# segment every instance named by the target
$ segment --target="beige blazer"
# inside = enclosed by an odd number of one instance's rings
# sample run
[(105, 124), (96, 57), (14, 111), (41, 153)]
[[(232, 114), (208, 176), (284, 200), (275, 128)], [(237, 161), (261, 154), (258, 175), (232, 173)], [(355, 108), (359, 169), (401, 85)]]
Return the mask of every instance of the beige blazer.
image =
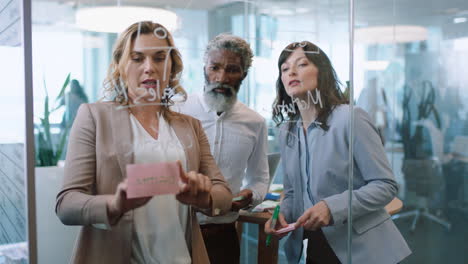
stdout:
[[(96, 103), (81, 105), (70, 133), (63, 186), (57, 196), (56, 205), (56, 212), (61, 221), (67, 225), (82, 225), (70, 263), (97, 264), (126, 264), (130, 263), (133, 222), (133, 210), (124, 214), (117, 224), (110, 226), (107, 215), (106, 201), (112, 198), (117, 186), (126, 176), (126, 165), (133, 163), (134, 157), (129, 112), (125, 109), (118, 110), (116, 103)], [(175, 114), (171, 120), (171, 125), (184, 148), (187, 160), (187, 170), (192, 171), (197, 171), (211, 178), (213, 186), (211, 193), (212, 201), (212, 207), (208, 210), (202, 210), (205, 214), (213, 216), (229, 211), (231, 205), (232, 195), (211, 154), (208, 141), (198, 120), (182, 114)], [(190, 211), (186, 239), (194, 264), (205, 264), (209, 262), (206, 250), (196, 217), (194, 208), (190, 207)]]

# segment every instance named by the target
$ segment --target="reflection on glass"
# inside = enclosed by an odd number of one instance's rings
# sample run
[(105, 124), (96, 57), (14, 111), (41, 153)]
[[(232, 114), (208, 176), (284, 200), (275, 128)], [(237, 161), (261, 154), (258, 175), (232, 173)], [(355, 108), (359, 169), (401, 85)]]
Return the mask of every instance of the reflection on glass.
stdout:
[[(367, 111), (373, 123), (385, 138), (385, 149), (400, 187), (398, 197), (405, 203), (401, 214), (394, 217), (396, 224), (414, 252), (404, 263), (460, 263), (467, 259), (466, 246), (462, 241), (468, 230), (464, 224), (468, 215), (468, 152), (468, 105), (466, 68), (468, 59), (467, 4), (460, 1), (380, 1), (356, 0), (356, 42), (354, 46), (354, 91), (356, 104)], [(252, 69), (243, 85), (239, 98), (267, 119), (270, 152), (278, 152), (277, 130), (271, 119), (271, 114), (279, 53), (289, 42), (307, 40), (318, 43), (330, 57), (340, 79), (346, 84), (349, 70), (348, 21), (349, 1), (319, 1), (313, 3), (304, 1), (270, 1), (207, 3), (191, 1), (181, 4), (167, 2), (167, 8), (177, 14), (178, 21), (173, 34), (182, 56), (185, 68), (181, 81), (188, 93), (201, 91), (204, 84), (202, 68), (204, 48), (209, 40), (221, 32), (231, 32), (249, 41), (255, 52)], [(56, 100), (67, 76), (79, 82), (89, 102), (95, 102), (103, 97), (101, 90), (116, 34), (82, 31), (75, 27), (76, 6), (50, 1), (33, 1), (33, 48), (36, 122), (40, 127), (45, 107), (46, 85), (49, 98), (49, 110), (62, 103)], [(59, 167), (37, 169), (39, 207), (49, 208), (46, 215), (38, 215), (40, 256), (54, 256), (55, 259), (43, 259), (42, 263), (66, 263), (72, 250), (76, 230), (63, 228), (53, 212), (54, 196), (61, 184), (63, 170)], [(12, 93), (22, 90), (15, 81), (22, 78), (6, 61), (12, 62), (18, 59), (21, 52), (10, 46), (1, 46), (1, 71), (9, 76), (4, 82), (6, 100), (0, 105), (8, 110), (0, 111), (1, 120), (7, 120), (2, 136), (6, 142), (22, 142), (16, 120), (23, 118), (23, 113), (11, 111), (21, 104)], [(61, 137), (72, 122), (74, 107), (66, 105), (49, 115), (50, 138), (55, 146), (60, 145)], [(242, 250), (242, 262), (256, 263), (256, 226), (246, 224)], [(75, 105), (86, 101), (83, 96), (72, 96)], [(286, 261), (280, 244), (279, 263)], [(274, 183), (282, 183), (283, 175), (277, 175)], [(36, 145), (42, 127), (36, 130)], [(375, 30), (370, 36), (367, 29)], [(63, 151), (58, 160), (65, 158)], [(69, 85), (64, 93), (71, 92)]]
[(26, 180), (24, 164), (25, 132), (24, 93), (25, 89), (24, 85), (22, 29), (21, 25), (22, 17), (20, 1), (0, 1), (0, 58), (0, 71), (2, 75), (2, 103), (0, 103), (0, 120), (1, 124), (0, 131), (0, 246), (0, 263), (27, 263), (28, 257), (27, 228), (26, 192)]
[[(460, 70), (466, 66), (468, 49), (460, 43), (466, 43), (468, 33), (463, 13), (467, 6), (455, 1), (449, 1), (439, 4), (432, 2), (424, 2), (382, 1), (380, 7), (366, 8), (366, 1), (356, 1), (357, 5), (356, 23), (360, 26), (355, 30), (362, 36), (356, 40), (356, 94), (357, 104), (366, 109), (373, 118), (374, 123), (385, 137), (387, 154), (391, 161), (394, 172), (400, 185), (399, 197), (403, 200), (404, 206), (402, 212), (392, 217), (413, 251), (412, 255), (401, 263), (462, 263), (466, 258), (466, 244), (459, 243), (466, 232), (467, 202), (465, 194), (467, 189), (467, 153), (460, 148), (465, 143), (468, 132), (467, 110), (465, 87), (467, 83), (466, 74), (461, 74)], [(369, 62), (386, 62), (376, 65)], [(418, 11), (411, 8), (416, 5)]]

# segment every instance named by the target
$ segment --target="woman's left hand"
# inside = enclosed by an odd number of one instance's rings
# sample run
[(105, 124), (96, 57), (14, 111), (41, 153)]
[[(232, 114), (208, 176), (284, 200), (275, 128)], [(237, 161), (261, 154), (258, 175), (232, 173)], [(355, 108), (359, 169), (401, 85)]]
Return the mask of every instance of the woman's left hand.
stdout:
[(331, 218), (331, 213), (327, 205), (324, 201), (321, 201), (315, 205), (307, 210), (296, 222), (296, 227), (303, 226), (304, 229), (309, 230), (316, 230), (322, 227), (330, 224)]
[(211, 207), (211, 197), (210, 193), (212, 186), (210, 178), (202, 174), (193, 171), (186, 173), (183, 170), (181, 165), (181, 170), (180, 172), (182, 183), (181, 191), (176, 195), (177, 200), (178, 200), (182, 203), (194, 206), (200, 208), (205, 209)]

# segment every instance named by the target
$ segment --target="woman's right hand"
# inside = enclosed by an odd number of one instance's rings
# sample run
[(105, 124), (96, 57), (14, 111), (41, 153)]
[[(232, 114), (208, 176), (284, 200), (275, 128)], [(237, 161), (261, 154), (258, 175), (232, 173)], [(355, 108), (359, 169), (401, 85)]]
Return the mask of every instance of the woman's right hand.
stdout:
[(275, 228), (271, 228), (272, 217), (266, 222), (264, 227), (264, 231), (266, 234), (270, 234), (278, 236), (280, 238), (281, 238), (287, 235), (289, 233), (285, 233), (277, 235), (275, 232), (279, 229), (289, 226), (285, 219), (284, 215), (281, 213), (279, 213)]
[(118, 221), (122, 215), (131, 210), (142, 206), (146, 204), (152, 197), (137, 198), (127, 199), (127, 179), (123, 180), (117, 187), (116, 193), (114, 195), (112, 199), (108, 201), (107, 206), (109, 221), (112, 225), (118, 222)]

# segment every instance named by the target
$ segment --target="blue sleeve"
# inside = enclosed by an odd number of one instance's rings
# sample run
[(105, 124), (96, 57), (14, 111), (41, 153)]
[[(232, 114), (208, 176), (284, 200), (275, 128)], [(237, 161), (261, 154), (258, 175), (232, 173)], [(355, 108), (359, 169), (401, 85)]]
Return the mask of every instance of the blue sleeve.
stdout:
[(292, 176), (285, 173), (286, 164), (286, 158), (284, 154), (284, 150), (287, 146), (286, 145), (286, 136), (289, 131), (283, 127), (280, 131), (279, 135), (281, 151), (281, 157), (279, 169), (279, 173), (281, 173), (283, 177), (283, 192), (284, 196), (280, 208), (280, 212), (284, 215), (287, 222), (290, 223), (294, 222), (293, 216), (294, 204), (294, 194), (293, 181), (289, 178)]
[[(366, 112), (359, 108), (355, 108), (354, 133), (353, 154), (354, 158), (355, 172), (359, 171), (362, 178), (365, 184), (353, 190), (352, 203), (352, 209), (353, 219), (355, 219), (383, 208), (394, 198), (398, 190), (398, 186), (395, 180), (389, 163), (387, 159), (382, 141), (377, 131)], [(346, 223), (347, 218), (349, 190), (323, 199), (327, 204), (331, 212), (334, 224)], [(345, 130), (345, 136), (348, 136), (349, 130), (349, 124), (344, 124)]]

